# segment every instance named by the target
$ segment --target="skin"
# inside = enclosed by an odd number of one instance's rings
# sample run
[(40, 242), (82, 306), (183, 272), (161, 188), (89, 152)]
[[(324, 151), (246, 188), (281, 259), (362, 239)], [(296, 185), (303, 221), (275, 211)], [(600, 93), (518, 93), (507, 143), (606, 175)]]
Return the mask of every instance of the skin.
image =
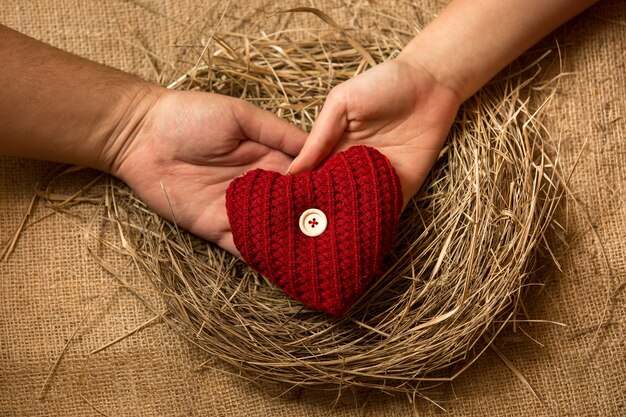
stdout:
[(375, 146), (389, 158), (401, 181), (405, 204), (417, 193), (437, 158), (460, 105), (510, 62), (554, 29), (592, 4), (594, 0), (455, 0), (442, 13), (408, 44), (396, 60), (379, 65), (336, 87), (332, 90), (301, 152), (289, 169), (289, 173), (297, 173), (314, 168), (330, 155), (356, 144)]
[(419, 189), (435, 161), (460, 105), (507, 64), (552, 30), (592, 4), (592, 0), (454, 0), (433, 22), (411, 41), (396, 60), (381, 64), (334, 88), (329, 95), (318, 119), (309, 135), (271, 114), (241, 100), (208, 93), (170, 91), (114, 69), (85, 60), (42, 43), (0, 25), (0, 153), (88, 166), (108, 172), (122, 179), (156, 212), (203, 238), (213, 241), (237, 255), (225, 209), (225, 190), (232, 179), (254, 168), (294, 173), (316, 168), (329, 156), (352, 145), (363, 144), (375, 147), (389, 158), (400, 178), (405, 204)]
[(225, 208), (225, 191), (232, 179), (256, 167), (284, 172), (307, 138), (305, 133), (274, 115), (242, 100), (209, 93), (170, 91), (114, 69), (93, 63), (27, 37), (5, 27), (0, 26), (0, 153), (75, 164), (97, 168), (121, 178), (156, 212), (203, 238), (210, 240), (237, 255)]

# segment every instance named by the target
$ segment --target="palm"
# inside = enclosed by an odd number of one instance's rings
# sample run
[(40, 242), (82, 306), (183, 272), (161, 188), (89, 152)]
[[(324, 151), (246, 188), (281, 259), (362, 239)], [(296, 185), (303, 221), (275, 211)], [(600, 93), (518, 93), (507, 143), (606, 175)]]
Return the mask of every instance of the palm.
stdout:
[(387, 156), (399, 175), (401, 181), (405, 202), (417, 192), (435, 161), (458, 108), (458, 101), (451, 91), (443, 89), (427, 74), (408, 67), (396, 61), (390, 61), (382, 64), (336, 87), (331, 93), (298, 160), (295, 172), (312, 168), (325, 157), (353, 145), (362, 144), (375, 147)]
[(201, 237), (213, 241), (233, 253), (237, 253), (233, 242), (225, 206), (225, 192), (231, 180), (251, 169), (260, 168), (284, 172), (304, 141), (305, 134), (272, 115), (239, 100), (211, 94), (170, 92), (159, 99), (148, 115), (146, 123), (128, 151), (120, 168), (122, 178), (129, 184), (142, 200), (158, 213)]

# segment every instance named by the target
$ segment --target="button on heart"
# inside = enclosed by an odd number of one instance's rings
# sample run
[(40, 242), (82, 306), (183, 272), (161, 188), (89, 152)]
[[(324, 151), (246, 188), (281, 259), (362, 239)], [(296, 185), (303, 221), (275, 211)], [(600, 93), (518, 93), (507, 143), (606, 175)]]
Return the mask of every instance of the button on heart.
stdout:
[(327, 224), (327, 219), (325, 215), (322, 211), (313, 208), (305, 211), (300, 215), (300, 219), (299, 223), (300, 229), (304, 234), (311, 237), (315, 237), (320, 235), (326, 230)]
[(232, 181), (226, 192), (226, 206), (235, 244), (245, 261), (295, 299), (312, 308), (336, 316), (342, 315), (352, 305), (374, 277), (382, 273), (384, 255), (392, 248), (402, 204), (402, 197), (399, 180), (388, 159), (372, 147), (354, 146), (331, 157), (319, 170), (286, 176), (276, 172), (256, 169)]

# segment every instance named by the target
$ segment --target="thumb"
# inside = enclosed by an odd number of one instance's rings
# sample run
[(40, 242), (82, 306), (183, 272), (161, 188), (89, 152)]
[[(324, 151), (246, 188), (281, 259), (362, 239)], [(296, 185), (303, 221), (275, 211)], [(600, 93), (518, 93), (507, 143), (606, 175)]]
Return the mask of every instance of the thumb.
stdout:
[(287, 170), (287, 174), (294, 174), (313, 169), (321, 163), (332, 151), (341, 138), (348, 124), (347, 117), (347, 107), (344, 100), (335, 98), (338, 96), (331, 91), (326, 102), (311, 131), (302, 149), (298, 155)]
[(306, 133), (293, 125), (271, 113), (243, 100), (235, 99), (234, 103), (233, 110), (240, 126), (246, 138), (260, 143), (266, 146), (283, 152), (292, 156), (298, 155), (306, 140)]

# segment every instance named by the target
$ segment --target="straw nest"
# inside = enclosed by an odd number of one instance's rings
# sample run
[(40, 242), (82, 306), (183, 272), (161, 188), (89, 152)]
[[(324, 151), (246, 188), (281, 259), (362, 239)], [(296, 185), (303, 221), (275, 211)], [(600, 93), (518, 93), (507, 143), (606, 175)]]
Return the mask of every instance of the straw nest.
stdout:
[[(552, 220), (561, 190), (555, 150), (540, 120), (541, 110), (554, 88), (537, 78), (541, 52), (532, 64), (507, 70), (463, 106), (429, 179), (402, 215), (397, 240), (386, 274), (375, 281), (346, 317), (337, 319), (303, 308), (242, 262), (212, 244), (200, 240), (154, 214), (122, 184), (110, 182), (106, 192), (108, 218), (114, 220), (123, 234), (123, 250), (153, 280), (170, 312), (162, 317), (196, 346), (220, 361), (206, 363), (256, 382), (275, 382), (295, 386), (342, 391), (346, 388), (367, 388), (420, 395), (430, 386), (456, 378), (489, 346), (496, 336), (512, 322), (524, 319), (523, 297), (537, 267), (538, 255), (549, 253), (544, 235), (550, 228), (559, 226)], [(363, 34), (335, 30), (294, 41), (283, 34), (235, 40), (214, 35), (204, 66), (197, 65), (171, 83), (170, 88), (210, 91), (243, 98), (272, 111), (305, 128), (310, 128), (331, 88), (377, 63), (394, 57), (408, 39), (396, 34)]]

